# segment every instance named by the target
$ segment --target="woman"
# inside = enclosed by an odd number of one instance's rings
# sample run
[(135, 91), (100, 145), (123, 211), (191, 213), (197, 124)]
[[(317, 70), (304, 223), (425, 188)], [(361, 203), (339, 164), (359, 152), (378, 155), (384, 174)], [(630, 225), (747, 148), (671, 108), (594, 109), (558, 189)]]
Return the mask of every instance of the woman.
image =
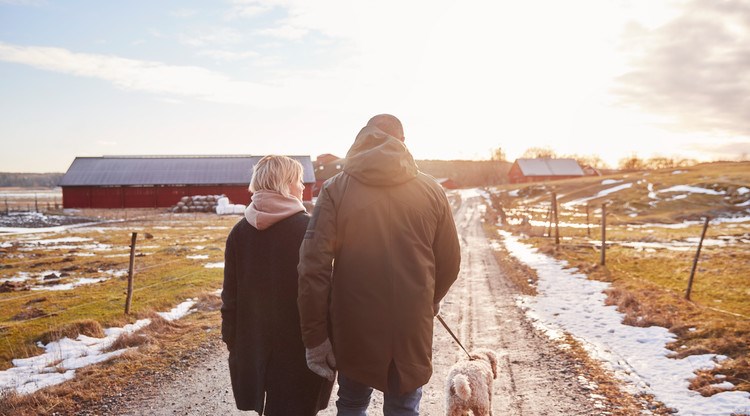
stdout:
[(252, 201), (245, 213), (245, 217), (234, 226), (226, 241), (224, 281), (222, 295), (222, 338), (229, 350), (229, 369), (237, 409), (254, 411), (271, 416), (315, 415), (319, 410), (326, 407), (331, 393), (332, 383), (310, 371), (306, 365), (305, 352), (301, 337), (297, 300), (298, 264), (299, 249), (310, 217), (302, 203), (302, 167), (299, 162), (284, 156), (266, 156), (255, 165), (250, 186)]

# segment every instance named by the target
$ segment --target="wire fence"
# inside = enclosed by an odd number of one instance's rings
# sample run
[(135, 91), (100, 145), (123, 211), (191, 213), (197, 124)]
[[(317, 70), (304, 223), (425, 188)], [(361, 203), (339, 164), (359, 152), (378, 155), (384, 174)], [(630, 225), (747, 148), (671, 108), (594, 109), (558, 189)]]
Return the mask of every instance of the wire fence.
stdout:
[[(547, 198), (540, 198), (532, 205), (526, 205), (506, 211), (499, 199), (490, 198), (490, 202), (498, 213), (496, 221), (502, 225), (510, 225), (518, 227), (534, 236), (554, 239), (554, 251), (585, 247), (590, 247), (599, 254), (598, 266), (606, 266), (608, 262), (607, 255), (610, 248), (616, 244), (625, 247), (632, 246), (637, 251), (639, 246), (632, 241), (620, 241), (611, 239), (608, 235), (610, 231), (620, 229), (623, 225), (608, 225), (608, 218), (620, 224), (628, 224), (629, 219), (615, 213), (608, 209), (609, 203), (577, 205), (558, 204), (556, 193), (550, 192)], [(686, 276), (684, 292), (679, 293), (690, 302), (694, 290), (693, 283), (698, 277), (698, 265), (701, 259), (702, 250), (711, 218), (705, 215), (700, 223), (696, 221), (694, 225), (702, 225), (702, 230), (691, 238), (690, 242), (697, 241), (692, 247), (695, 253), (690, 264), (690, 273)], [(737, 313), (710, 306), (693, 304), (697, 306), (744, 319), (750, 319), (747, 315)], [(647, 235), (653, 233), (655, 229), (644, 226), (640, 229)], [(681, 251), (688, 251), (692, 248), (686, 245)], [(569, 221), (563, 224), (563, 214)], [(576, 217), (582, 220), (585, 216), (585, 221), (575, 221)], [(665, 290), (674, 291), (666, 286)]]

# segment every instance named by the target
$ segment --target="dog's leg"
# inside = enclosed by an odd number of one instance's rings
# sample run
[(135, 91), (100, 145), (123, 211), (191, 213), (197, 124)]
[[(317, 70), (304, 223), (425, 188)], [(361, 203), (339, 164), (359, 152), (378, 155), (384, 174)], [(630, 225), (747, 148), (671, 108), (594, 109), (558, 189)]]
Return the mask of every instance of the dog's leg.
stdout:
[(472, 406), (472, 411), (474, 415), (475, 416), (491, 416), (491, 413), (490, 413), (488, 408), (482, 406), (476, 405), (478, 406)]
[(468, 413), (458, 406), (453, 406), (448, 409), (446, 416), (468, 416)]
[(488, 415), (491, 416), (493, 415), (492, 408), (492, 400), (493, 394), (492, 383), (490, 383), (488, 389)]

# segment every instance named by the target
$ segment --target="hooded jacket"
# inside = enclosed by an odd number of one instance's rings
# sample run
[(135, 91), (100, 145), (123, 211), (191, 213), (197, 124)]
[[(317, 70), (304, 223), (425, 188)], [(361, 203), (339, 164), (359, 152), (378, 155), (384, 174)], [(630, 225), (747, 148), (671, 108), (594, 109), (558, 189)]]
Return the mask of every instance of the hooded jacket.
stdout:
[(393, 361), (399, 380), (400, 393), (412, 391), (428, 382), (432, 372), (431, 357), (434, 304), (442, 299), (457, 277), (460, 261), (460, 248), (450, 206), (444, 192), (434, 179), (420, 172), (403, 142), (372, 126), (362, 128), (348, 154), (344, 171), (326, 182), (321, 191), (300, 250), (298, 307), (300, 312), (303, 341), (308, 348), (315, 347), (330, 337), (339, 371), (352, 379), (387, 393), (388, 368)]

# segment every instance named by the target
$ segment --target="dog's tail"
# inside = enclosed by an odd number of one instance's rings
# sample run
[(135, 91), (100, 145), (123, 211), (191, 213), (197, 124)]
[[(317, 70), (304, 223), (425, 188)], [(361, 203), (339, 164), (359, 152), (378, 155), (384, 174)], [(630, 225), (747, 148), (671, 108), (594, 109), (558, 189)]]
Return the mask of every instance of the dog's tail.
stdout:
[(458, 374), (453, 378), (451, 391), (457, 396), (466, 401), (471, 397), (472, 391), (467, 376), (462, 374)]

